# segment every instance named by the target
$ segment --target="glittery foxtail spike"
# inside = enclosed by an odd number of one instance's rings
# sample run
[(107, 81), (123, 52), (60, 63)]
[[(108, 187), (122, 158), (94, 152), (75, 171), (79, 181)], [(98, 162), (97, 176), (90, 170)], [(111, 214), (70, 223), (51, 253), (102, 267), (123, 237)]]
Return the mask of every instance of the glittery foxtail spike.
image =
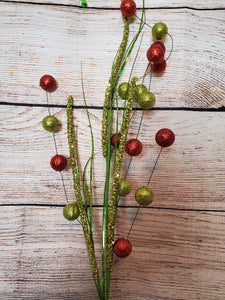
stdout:
[(84, 204), (82, 199), (80, 182), (78, 173), (76, 160), (75, 157), (75, 153), (74, 138), (73, 133), (72, 110), (73, 100), (72, 96), (68, 96), (67, 109), (67, 126), (68, 140), (70, 155), (73, 177), (75, 194), (80, 214), (80, 221), (83, 229), (84, 235), (86, 242), (89, 258), (92, 271), (94, 277), (98, 276), (97, 262), (96, 261), (93, 242), (90, 233), (88, 226)]
[(118, 181), (120, 177), (120, 173), (122, 165), (124, 152), (125, 148), (126, 139), (128, 131), (133, 105), (133, 92), (137, 78), (133, 77), (129, 85), (128, 92), (128, 97), (126, 109), (123, 124), (121, 130), (121, 136), (120, 141), (115, 168), (113, 176), (113, 180), (111, 192), (111, 197), (109, 205), (109, 214), (107, 236), (107, 259), (106, 266), (107, 272), (111, 272), (113, 267), (113, 250), (114, 232), (116, 217), (117, 202), (118, 190)]
[(105, 99), (103, 107), (102, 126), (102, 146), (103, 156), (106, 157), (107, 155), (108, 132), (108, 117), (110, 108), (112, 105), (112, 101), (114, 94), (115, 89), (116, 77), (118, 73), (126, 48), (127, 43), (129, 34), (129, 23), (127, 18), (123, 18), (124, 24), (124, 30), (122, 42), (121, 42), (117, 56), (112, 68), (111, 74), (106, 90), (105, 95)]

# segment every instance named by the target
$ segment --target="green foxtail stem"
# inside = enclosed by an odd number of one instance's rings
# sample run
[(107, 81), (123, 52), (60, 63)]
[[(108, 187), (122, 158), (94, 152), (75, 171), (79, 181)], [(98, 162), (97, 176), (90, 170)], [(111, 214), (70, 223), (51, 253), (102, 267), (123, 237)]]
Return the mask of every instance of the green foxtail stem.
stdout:
[(124, 119), (123, 124), (121, 130), (121, 135), (119, 147), (117, 154), (117, 158), (116, 162), (115, 169), (113, 176), (113, 180), (111, 192), (111, 197), (109, 205), (109, 215), (107, 233), (107, 258), (106, 265), (107, 273), (111, 273), (113, 266), (113, 249), (114, 237), (114, 233), (116, 218), (117, 203), (118, 191), (118, 181), (120, 177), (120, 173), (122, 165), (124, 152), (125, 148), (126, 139), (128, 131), (133, 105), (133, 91), (137, 78), (133, 77), (129, 85), (128, 92), (128, 96), (126, 110)]
[(129, 33), (129, 24), (128, 19), (123, 17), (124, 25), (124, 29), (123, 38), (121, 43), (119, 49), (116, 59), (113, 65), (111, 74), (106, 90), (105, 95), (105, 99), (103, 107), (102, 124), (102, 147), (103, 155), (106, 159), (107, 155), (108, 149), (107, 143), (108, 139), (108, 125), (109, 111), (113, 97), (115, 86), (116, 77), (118, 73), (124, 54), (127, 45)]
[(115, 62), (113, 64), (111, 74), (106, 90), (105, 95), (105, 99), (103, 107), (102, 126), (102, 149), (103, 155), (106, 159), (106, 173), (104, 193), (103, 213), (102, 228), (102, 294), (106, 295), (105, 294), (105, 270), (106, 248), (106, 241), (108, 218), (108, 199), (109, 189), (110, 167), (111, 152), (110, 149), (111, 145), (110, 143), (112, 123), (112, 107), (116, 84), (115, 85), (116, 80), (119, 70), (126, 48), (128, 40), (129, 32), (129, 23), (127, 18), (123, 18), (124, 26), (123, 38), (116, 56)]
[(75, 194), (80, 214), (80, 220), (83, 230), (86, 243), (92, 272), (94, 278), (98, 277), (98, 271), (97, 264), (95, 256), (94, 246), (88, 226), (84, 204), (82, 199), (80, 182), (78, 174), (77, 165), (75, 157), (75, 151), (73, 130), (72, 111), (73, 100), (72, 96), (68, 96), (67, 109), (67, 128), (68, 140), (70, 155), (73, 177)]

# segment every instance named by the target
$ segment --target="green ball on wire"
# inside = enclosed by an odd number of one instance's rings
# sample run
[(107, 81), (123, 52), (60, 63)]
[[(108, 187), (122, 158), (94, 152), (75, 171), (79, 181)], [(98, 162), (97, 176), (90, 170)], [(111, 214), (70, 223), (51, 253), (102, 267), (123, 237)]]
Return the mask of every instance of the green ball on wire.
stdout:
[(79, 216), (80, 215), (79, 210), (77, 203), (70, 203), (65, 206), (63, 210), (63, 214), (64, 218), (70, 221), (76, 220)]
[(148, 90), (146, 86), (142, 84), (138, 84), (140, 85), (136, 85), (134, 89), (134, 98), (137, 102), (139, 98), (143, 93), (148, 92)]
[(125, 178), (120, 178), (118, 184), (118, 195), (124, 197), (130, 193), (131, 189), (131, 185), (129, 181)]
[(135, 194), (135, 199), (139, 204), (139, 205), (143, 206), (147, 206), (152, 203), (153, 199), (154, 196), (152, 191), (149, 187), (145, 186), (141, 186), (143, 187), (138, 188)]
[(127, 99), (128, 95), (128, 93), (129, 83), (125, 82), (124, 82), (120, 84), (118, 88), (118, 92), (119, 96), (123, 99)]
[(42, 125), (45, 130), (51, 132), (53, 132), (57, 130), (59, 126), (59, 122), (58, 122), (57, 118), (51, 115), (49, 115), (45, 117), (42, 121)]
[(155, 97), (153, 93), (149, 92), (145, 92), (139, 96), (138, 101), (139, 106), (143, 109), (150, 109), (154, 106), (155, 102)]
[(157, 23), (153, 26), (152, 31), (152, 35), (155, 40), (163, 40), (166, 36), (168, 32), (168, 28), (166, 24), (162, 22), (158, 22), (160, 23)]

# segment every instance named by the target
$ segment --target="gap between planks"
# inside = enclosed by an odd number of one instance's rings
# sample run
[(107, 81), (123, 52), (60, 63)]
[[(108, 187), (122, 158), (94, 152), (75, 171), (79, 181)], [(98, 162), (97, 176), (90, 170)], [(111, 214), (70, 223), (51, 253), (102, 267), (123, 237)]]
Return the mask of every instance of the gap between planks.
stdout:
[[(129, 206), (121, 205), (116, 206), (119, 208), (124, 208), (129, 209), (133, 208), (136, 209), (141, 208), (145, 209), (162, 210), (178, 211), (197, 212), (207, 212), (220, 213), (224, 213), (225, 211), (225, 210), (221, 210), (215, 209), (217, 210), (209, 209), (190, 209), (180, 208), (160, 207), (150, 206), (146, 207), (135, 205), (134, 206), (128, 205)], [(66, 205), (56, 204), (31, 204), (22, 203), (18, 204), (0, 204), (0, 207), (55, 207), (55, 208), (59, 207), (63, 207)], [(93, 208), (101, 208), (104, 206), (102, 205), (93, 205)], [(88, 208), (90, 207), (88, 204)]]
[[(166, 6), (162, 6), (164, 7), (150, 7), (152, 8), (146, 7), (145, 10), (172, 10), (185, 9), (197, 11), (214, 11), (225, 10), (225, 7), (207, 8), (197, 8), (189, 6), (176, 6), (172, 7)], [(77, 5), (67, 4), (53, 3), (33, 2), (25, 1), (27, 2), (21, 1), (14, 1), (0, 0), (0, 3), (4, 3), (21, 4), (34, 5), (51, 6), (68, 7), (77, 9), (84, 10), (81, 6)], [(107, 7), (102, 7), (88, 6), (87, 8), (86, 6), (85, 10), (120, 10), (120, 8), (118, 7), (111, 7), (113, 8)], [(142, 10), (142, 8), (137, 8), (137, 10)]]
[[(157, 111), (183, 111), (210, 112), (223, 112), (225, 111), (225, 107), (223, 106), (222, 106), (218, 108), (211, 108), (189, 107), (156, 107), (151, 109), (152, 111), (156, 110)], [(52, 104), (26, 103), (22, 103), (4, 102), (0, 102), (0, 105), (13, 106), (32, 107), (44, 107), (65, 108), (68, 106), (66, 105), (56, 104)], [(104, 106), (97, 106), (89, 105), (91, 106), (79, 105), (73, 105), (73, 109), (85, 109), (102, 110)], [(132, 111), (142, 111), (142, 108), (138, 107), (133, 107)], [(120, 107), (118, 109), (123, 111), (124, 107)], [(117, 108), (113, 106), (113, 110), (117, 110)]]

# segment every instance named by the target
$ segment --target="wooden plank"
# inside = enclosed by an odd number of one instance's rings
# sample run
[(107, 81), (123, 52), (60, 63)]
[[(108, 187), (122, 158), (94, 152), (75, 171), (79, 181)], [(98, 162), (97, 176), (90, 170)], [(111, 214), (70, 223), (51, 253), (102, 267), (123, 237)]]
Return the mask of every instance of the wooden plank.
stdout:
[[(90, 269), (88, 263), (88, 259), (82, 235), (82, 231), (79, 224), (70, 224), (64, 221), (60, 208), (21, 208), (12, 207), (1, 209), (1, 254), (0, 258), (1, 270), (0, 297), (6, 299), (54, 299), (75, 299), (85, 299), (85, 295), (95, 294), (95, 288), (91, 278)], [(10, 210), (14, 216), (9, 223)], [(8, 224), (8, 231), (5, 225)], [(97, 300), (97, 297), (92, 298)]]
[[(155, 195), (153, 206), (170, 208), (225, 210), (224, 196), (225, 192), (225, 175), (224, 156), (225, 142), (223, 130), (225, 118), (224, 112), (154, 111), (146, 111), (140, 133), (138, 137), (143, 143), (143, 152), (132, 160), (127, 178), (132, 182), (132, 194), (120, 200), (120, 205), (136, 205), (134, 194), (138, 186), (147, 184), (150, 175), (154, 167), (160, 148), (156, 143), (154, 138), (157, 131), (163, 127), (171, 128), (176, 136), (175, 142), (171, 147), (163, 149), (153, 174), (150, 185)], [(7, 106), (1, 106), (1, 157), (1, 170), (0, 174), (1, 186), (1, 203), (12, 204), (26, 203), (33, 204), (65, 204), (65, 197), (60, 174), (51, 169), (49, 164), (50, 160), (55, 154), (54, 144), (52, 134), (43, 130), (41, 124), (42, 119), (47, 115), (47, 108), (39, 108)], [(93, 127), (95, 144), (94, 175), (94, 204), (102, 204), (104, 184), (105, 163), (101, 153), (101, 118), (102, 112), (98, 110), (89, 110)], [(88, 124), (85, 111), (81, 109), (74, 109), (74, 122), (78, 124), (80, 160), (83, 168), (90, 155), (90, 138)], [(56, 108), (52, 111), (62, 124), (61, 130), (56, 134), (57, 151), (69, 158), (67, 141), (66, 124), (66, 113), (65, 109)], [(63, 173), (67, 194), (69, 201), (74, 201), (73, 181), (70, 168)], [(128, 139), (136, 137), (138, 125), (141, 117), (141, 111), (136, 111), (132, 119)], [(125, 176), (129, 162), (129, 156), (125, 155), (121, 176)]]
[[(2, 16), (0, 22), (1, 30), (1, 58), (0, 89), (3, 96), (1, 101), (17, 103), (45, 103), (45, 95), (39, 86), (39, 80), (41, 76), (47, 73), (54, 75), (58, 82), (58, 89), (52, 95), (51, 104), (65, 104), (68, 94), (75, 95), (76, 105), (83, 105), (80, 74), (80, 68), (83, 61), (83, 69), (84, 83), (88, 105), (103, 106), (104, 94), (110, 72), (113, 59), (121, 40), (123, 24), (119, 11), (85, 10), (81, 14), (79, 9), (70, 7), (34, 6), (18, 4), (1, 3)], [(151, 90), (157, 97), (156, 107), (178, 107), (182, 106), (197, 107), (219, 107), (224, 105), (224, 88), (223, 79), (225, 75), (224, 62), (224, 51), (225, 39), (221, 32), (224, 25), (224, 11), (192, 11), (184, 9), (176, 10), (147, 10), (147, 21), (150, 25), (163, 20), (167, 23), (174, 40), (174, 51), (168, 62), (166, 71), (161, 77), (154, 76), (152, 81)], [(134, 70), (133, 74), (139, 77), (143, 75), (147, 65), (146, 52), (152, 42), (149, 28), (146, 27), (142, 45)], [(129, 77), (132, 61), (131, 59), (120, 81), (127, 81)], [(131, 26), (131, 39), (139, 27), (137, 19)], [(171, 42), (168, 38), (165, 43), (168, 51), (171, 47)], [(131, 58), (136, 55), (137, 44)]]
[[(169, 2), (166, 2), (162, 0), (146, 0), (145, 3), (145, 7), (148, 8), (158, 8), (167, 7), (171, 8), (178, 7), (189, 7), (199, 9), (207, 9), (220, 8), (224, 8), (224, 1), (222, 0), (204, 0), (200, 0), (197, 2), (193, 0), (186, 1), (182, 0), (173, 0)], [(98, 8), (118, 8), (119, 10), (120, 5), (120, 1), (118, 0), (104, 1), (106, 0), (87, 0), (88, 7), (89, 9), (93, 7)], [(51, 4), (55, 4), (70, 5), (81, 6), (81, 0), (65, 0), (61, 1), (55, 0), (43, 0), (39, 1), (35, 0), (23, 0), (19, 2), (23, 2), (36, 3), (38, 4), (40, 3)], [(142, 8), (143, 2), (142, 0), (135, 0), (137, 8)], [(18, 0), (10, 0), (13, 2), (18, 2)]]
[[(127, 261), (120, 260), (115, 266), (115, 272), (118, 284), (117, 291), (121, 291), (121, 299), (132, 299), (132, 295), (135, 295), (135, 291), (138, 287), (137, 299), (224, 299), (224, 284), (225, 280), (224, 269), (225, 252), (224, 251), (224, 236), (223, 232), (224, 220), (222, 214), (187, 212), (175, 212), (160, 210), (152, 211), (141, 208), (129, 238), (133, 243), (133, 256), (128, 257)], [(126, 222), (126, 216), (121, 215), (122, 220), (119, 227), (120, 229)], [(124, 275), (126, 283), (122, 282), (120, 273)], [(218, 234), (221, 237), (222, 241), (217, 240)], [(131, 290), (131, 293), (126, 294), (126, 290)], [(128, 288), (122, 288), (127, 284)]]
[[(223, 300), (225, 295), (224, 199), (225, 185), (224, 148), (225, 144), (223, 130), (225, 117), (223, 112), (151, 111), (145, 113), (139, 137), (143, 144), (143, 153), (132, 161), (128, 177), (132, 184), (132, 193), (119, 201), (121, 206), (134, 206), (121, 208), (118, 213), (116, 237), (127, 236), (137, 211), (134, 195), (136, 188), (145, 183), (154, 168), (160, 148), (155, 144), (154, 137), (157, 130), (163, 127), (170, 127), (177, 134), (174, 146), (163, 150), (154, 171), (150, 185), (155, 195), (152, 207), (140, 209), (129, 237), (134, 247), (131, 256), (124, 260), (115, 259), (115, 266), (112, 278), (111, 298), (127, 300), (160, 299), (186, 299)], [(1, 105), (0, 120), (1, 163), (0, 168), (0, 197), (1, 201), (0, 220), (0, 299), (26, 299), (98, 299), (91, 276), (82, 231), (78, 222), (70, 223), (62, 217), (62, 207), (54, 207), (55, 204), (63, 206), (66, 202), (60, 175), (49, 168), (49, 161), (55, 153), (52, 135), (41, 128), (41, 120), (48, 113), (45, 107), (7, 106)], [(83, 61), (84, 81), (88, 105), (101, 106), (113, 58), (122, 37), (122, 23), (119, 9), (107, 10), (88, 9), (83, 11), (75, 7), (49, 6), (41, 5), (32, 0), (36, 5), (1, 3), (1, 57), (0, 88), (3, 102), (42, 104), (46, 103), (45, 93), (38, 87), (39, 78), (44, 74), (49, 73), (55, 76), (59, 84), (57, 91), (50, 95), (50, 103), (65, 105), (67, 96), (73, 94), (76, 105), (83, 105), (80, 78), (80, 65)], [(202, 9), (212, 9), (224, 6), (223, 0), (209, 1), (181, 1), (173, 0), (168, 4), (172, 9), (147, 10), (147, 20), (150, 25), (165, 20), (174, 39), (174, 49), (164, 76), (153, 78), (151, 90), (156, 94), (156, 107), (219, 107), (224, 105), (224, 53), (225, 39), (223, 34), (224, 22), (224, 11), (198, 11), (187, 9), (174, 9), (175, 6), (189, 6)], [(95, 204), (102, 204), (103, 192), (104, 168), (100, 145), (101, 109), (90, 110), (95, 140)], [(74, 117), (79, 126), (79, 146), (82, 167), (90, 155), (90, 139), (85, 111), (81, 109), (74, 109)], [(66, 135), (66, 109), (55, 108), (51, 110), (61, 122), (61, 130), (55, 135), (59, 153), (69, 156)], [(147, 28), (134, 72), (138, 77), (143, 74), (146, 64), (146, 50), (151, 43), (150, 32)], [(99, 208), (94, 208), (94, 227), (98, 261), (100, 256), (101, 213)], [(63, 174), (69, 201), (75, 201), (70, 167)], [(89, 6), (118, 8), (118, 1), (87, 0)], [(135, 112), (128, 137), (135, 137), (142, 112)], [(40, 0), (47, 3), (81, 5), (79, 0)], [(165, 1), (145, 1), (149, 8), (165, 6)], [(127, 68), (121, 80), (127, 80), (132, 63), (128, 63)], [(131, 26), (131, 39), (138, 27), (137, 19)], [(124, 175), (130, 158), (125, 155)], [(170, 40), (166, 40), (167, 50), (171, 45)], [(138, 8), (143, 4), (138, 0)], [(48, 207), (38, 207), (42, 204)]]
[[(133, 247), (131, 255), (125, 259), (116, 259), (111, 284), (111, 299), (188, 299), (225, 299), (225, 284), (224, 266), (225, 262), (224, 235), (225, 226), (224, 219), (224, 213), (176, 211), (141, 209), (129, 237)], [(61, 212), (61, 208), (45, 207), (1, 207), (0, 227), (1, 231), (0, 282), (0, 297), (6, 299), (97, 299), (94, 285), (91, 278), (85, 246), (80, 226), (77, 222), (73, 225), (64, 219)], [(126, 236), (136, 210), (128, 208), (118, 211), (117, 233), (116, 237)], [(100, 247), (100, 242), (96, 238), (96, 246)], [(96, 209), (96, 223), (98, 218), (98, 209)]]

